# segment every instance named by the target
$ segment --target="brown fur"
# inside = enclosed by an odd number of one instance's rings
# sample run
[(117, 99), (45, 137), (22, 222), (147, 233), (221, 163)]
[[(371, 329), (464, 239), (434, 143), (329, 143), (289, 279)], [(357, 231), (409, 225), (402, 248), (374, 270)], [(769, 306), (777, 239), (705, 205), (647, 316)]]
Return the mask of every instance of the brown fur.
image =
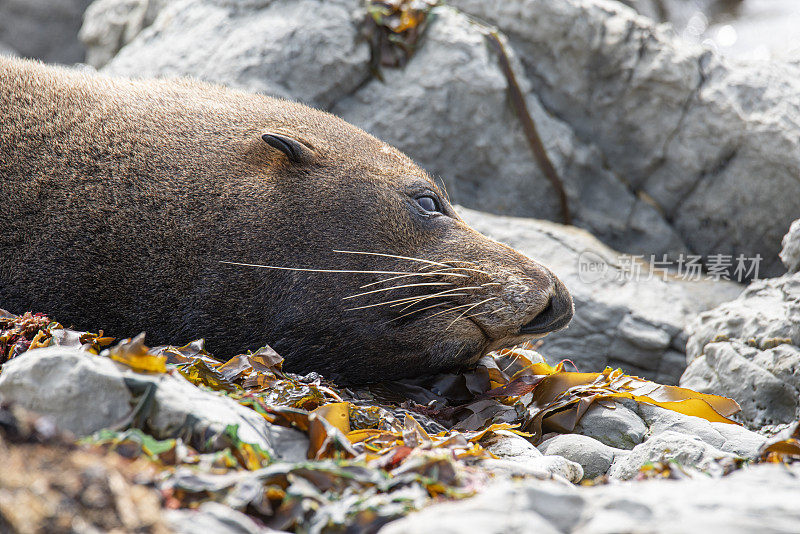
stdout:
[[(37, 62), (0, 58), (0, 306), (16, 312), (43, 311), (80, 329), (103, 329), (112, 336), (129, 336), (146, 329), (150, 343), (181, 343), (204, 335), (212, 352), (226, 356), (269, 343), (286, 358), (288, 369), (301, 372), (314, 370), (349, 383), (402, 377), (467, 365), (487, 351), (537, 336), (520, 333), (520, 327), (536, 318), (552, 299), (560, 318), (552, 327), (563, 327), (573, 312), (569, 295), (554, 275), (537, 263), (469, 228), (443, 199), (445, 216), (425, 217), (415, 208), (414, 195), (425, 190), (442, 197), (430, 177), (403, 154), (334, 116), (295, 103), (191, 81), (131, 81), (43, 66)], [(470, 311), (479, 317), (455, 319), (465, 308), (433, 316), (446, 308), (435, 308), (397, 320), (399, 307), (350, 308), (434, 291), (427, 287), (400, 289), (345, 300), (362, 286), (391, 275), (293, 272), (221, 264), (226, 261), (283, 266), (354, 270), (417, 271), (424, 263), (385, 257), (334, 253), (334, 249), (376, 252), (423, 258), (488, 272), (460, 271), (471, 276), (444, 278), (460, 287), (494, 283), (441, 302), (447, 307), (497, 298)], [(266, 132), (282, 134), (307, 145), (308, 160), (297, 164), (261, 139)], [(412, 277), (376, 285), (369, 289), (433, 280)]]

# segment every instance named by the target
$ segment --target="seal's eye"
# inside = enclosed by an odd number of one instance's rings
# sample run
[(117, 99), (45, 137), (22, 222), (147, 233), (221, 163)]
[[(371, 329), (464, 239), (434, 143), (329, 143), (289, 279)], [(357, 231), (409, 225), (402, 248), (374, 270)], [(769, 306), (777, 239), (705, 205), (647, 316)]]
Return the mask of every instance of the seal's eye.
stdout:
[(424, 211), (434, 213), (441, 213), (441, 209), (439, 203), (437, 199), (433, 197), (428, 195), (424, 195), (416, 198), (418, 204)]

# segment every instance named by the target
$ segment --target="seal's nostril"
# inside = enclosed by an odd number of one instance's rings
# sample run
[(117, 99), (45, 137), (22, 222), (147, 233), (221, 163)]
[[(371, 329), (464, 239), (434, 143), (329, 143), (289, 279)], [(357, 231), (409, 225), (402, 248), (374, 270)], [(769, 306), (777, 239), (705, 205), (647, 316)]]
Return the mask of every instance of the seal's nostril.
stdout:
[(572, 299), (566, 291), (556, 290), (550, 299), (547, 306), (532, 320), (521, 327), (520, 334), (543, 334), (558, 330), (564, 327), (571, 321), (573, 314), (573, 308)]

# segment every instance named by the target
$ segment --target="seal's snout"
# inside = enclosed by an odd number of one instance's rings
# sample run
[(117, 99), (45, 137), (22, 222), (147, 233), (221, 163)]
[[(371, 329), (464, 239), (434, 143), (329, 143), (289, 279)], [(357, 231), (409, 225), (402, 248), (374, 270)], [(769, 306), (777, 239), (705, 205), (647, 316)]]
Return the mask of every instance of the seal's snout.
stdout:
[(573, 317), (574, 309), (572, 298), (566, 288), (561, 281), (554, 277), (554, 286), (547, 304), (542, 311), (538, 314), (530, 321), (522, 326), (519, 333), (525, 335), (531, 334), (535, 335), (540, 334), (544, 334), (562, 329), (567, 326)]

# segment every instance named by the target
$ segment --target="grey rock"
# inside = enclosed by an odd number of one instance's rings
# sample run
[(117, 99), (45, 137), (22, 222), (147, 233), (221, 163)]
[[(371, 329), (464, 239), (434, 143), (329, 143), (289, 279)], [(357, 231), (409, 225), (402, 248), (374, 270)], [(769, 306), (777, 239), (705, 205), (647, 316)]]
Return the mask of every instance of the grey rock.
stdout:
[(543, 480), (553, 480), (562, 482), (567, 485), (580, 482), (584, 477), (583, 469), (580, 464), (558, 455), (551, 455), (535, 456), (531, 455), (523, 459), (485, 459), (478, 464), (488, 472), (501, 477), (531, 477)]
[(794, 273), (800, 270), (800, 219), (796, 219), (791, 225), (788, 233), (782, 238), (782, 250), (780, 254), (780, 258), (790, 273)]
[(664, 432), (676, 432), (700, 439), (706, 443), (725, 452), (748, 458), (755, 457), (766, 438), (741, 426), (725, 423), (713, 423), (701, 418), (682, 414), (653, 405), (643, 403), (638, 406), (638, 413), (648, 426), (648, 436), (657, 436)]
[(214, 502), (204, 502), (195, 510), (182, 509), (176, 510), (170, 510), (165, 513), (166, 520), (172, 530), (177, 534), (195, 534), (199, 532), (207, 532), (217, 534), (268, 534), (282, 532), (258, 524), (245, 514), (222, 504)]
[(18, 53), (11, 47), (1, 42), (0, 43), (0, 55), (6, 56), (10, 56), (14, 57), (18, 56)]
[(195, 387), (179, 375), (137, 373), (107, 358), (64, 347), (49, 347), (29, 351), (4, 365), (0, 380), (0, 401), (17, 403), (30, 410), (53, 418), (59, 426), (80, 436), (89, 435), (101, 429), (116, 426), (130, 416), (134, 404), (145, 395), (150, 396), (149, 411), (141, 412), (144, 419), (140, 424), (144, 430), (159, 439), (181, 437), (200, 450), (214, 450), (218, 443), (209, 440), (209, 436), (220, 435), (231, 425), (237, 425), (239, 438), (246, 442), (257, 444), (276, 458), (291, 461), (305, 460), (309, 440), (299, 431), (269, 424), (259, 414), (222, 395)]
[(731, 9), (731, 5), (742, 0), (617, 0), (633, 9), (638, 13), (659, 22), (669, 22), (679, 32), (683, 33), (693, 17), (701, 16), (707, 25), (709, 19)]
[[(326, 108), (355, 89), (369, 77), (369, 46), (359, 36), (356, 24), (364, 13), (358, 14), (359, 0), (333, 0), (326, 2), (307, 0), (276, 2), (269, 0), (250, 0), (246, 2), (175, 0), (160, 9), (152, 24), (140, 31), (103, 69), (105, 73), (138, 77), (167, 76), (190, 76), (251, 91), (295, 99), (314, 106)], [(93, 25), (95, 20), (100, 28), (87, 27), (85, 35), (103, 35), (102, 20), (90, 19)], [(126, 29), (129, 19), (123, 18), (123, 25)], [(131, 24), (134, 29), (144, 24)]]
[[(453, 201), (485, 211), (514, 215), (560, 220), (559, 202), (555, 192), (536, 164), (518, 119), (507, 98), (507, 82), (480, 26), (465, 16), (450, 9), (436, 9), (421, 46), (404, 70), (384, 70), (383, 81), (373, 80), (334, 107), (333, 112), (403, 150), (436, 176), (441, 176)], [(648, 253), (662, 250), (683, 251), (685, 247), (656, 209), (629, 191), (624, 180), (604, 168), (601, 154), (590, 140), (578, 140), (568, 126), (555, 116), (546, 112), (534, 94), (529, 92), (527, 104), (551, 159), (563, 180), (576, 224), (590, 230), (607, 242)], [(526, 92), (532, 87), (512, 49), (508, 46), (507, 51), (516, 70), (519, 83)]]
[(82, 352), (58, 347), (49, 347), (30, 351), (6, 363), (0, 375), (0, 399), (4, 402), (14, 402), (29, 410), (51, 417), (62, 428), (82, 437), (116, 424), (124, 419), (131, 411), (132, 396), (124, 381), (124, 375), (112, 360)]
[[(548, 266), (569, 288), (575, 303), (575, 316), (568, 329), (544, 337), (541, 352), (554, 361), (569, 357), (583, 371), (598, 371), (609, 365), (649, 379), (679, 377), (685, 367), (683, 327), (699, 312), (738, 295), (742, 287), (729, 282), (704, 280), (693, 282), (656, 278), (627, 279), (621, 276), (617, 259), (619, 254), (601, 243), (586, 231), (545, 221), (491, 215), (460, 207), (459, 214), (476, 230), (511, 246)], [(587, 278), (581, 270), (581, 262), (587, 257), (601, 259), (604, 272), (601, 277)]]
[(524, 463), (542, 456), (542, 453), (533, 444), (523, 437), (510, 431), (502, 430), (492, 432), (492, 435), (481, 442), (482, 446), (488, 451), (501, 459), (505, 459)]
[(152, 24), (161, 10), (175, 0), (95, 0), (85, 11), (79, 37), (86, 48), (86, 62), (96, 68), (100, 68), (106, 64), (117, 54), (120, 49), (134, 39), (145, 28)]
[[(290, 461), (301, 461), (307, 459), (308, 439), (304, 434), (295, 430), (267, 423), (262, 416), (227, 397), (198, 388), (179, 376), (159, 375), (155, 377), (144, 377), (128, 378), (128, 384), (133, 380), (139, 380), (145, 384), (154, 384), (156, 387), (154, 395), (154, 407), (147, 421), (149, 432), (157, 438), (164, 439), (180, 435), (188, 431), (188, 440), (197, 439), (210, 434), (221, 434), (229, 425), (238, 425), (238, 435), (241, 440), (259, 445), (279, 459)], [(195, 446), (203, 445), (196, 441)]]
[(546, 440), (539, 445), (539, 450), (546, 455), (558, 455), (581, 465), (585, 479), (593, 479), (606, 473), (613, 462), (615, 457), (626, 452), (619, 449), (615, 449), (604, 444), (597, 440), (587, 436), (578, 434), (562, 434)]
[(481, 0), (449, 0), (453, 6), (498, 26), (508, 37), (522, 63), (533, 90), (546, 110), (568, 124), (580, 140), (596, 144), (611, 172), (626, 179), (629, 188), (651, 200), (690, 250), (700, 254), (762, 255), (761, 274), (779, 274), (778, 241), (798, 213), (796, 198), (800, 198), (800, 137), (796, 136), (800, 104), (792, 95), (800, 93), (800, 63), (730, 64), (709, 50), (678, 38), (668, 27), (659, 26), (619, 4), (598, 0), (523, 0), (490, 4)]
[[(797, 482), (800, 469), (774, 465), (758, 465), (721, 478), (700, 477), (689, 480), (656, 480), (633, 484), (614, 484), (591, 487), (569, 488), (542, 481), (529, 480), (522, 483), (502, 482), (471, 499), (432, 506), (387, 525), (380, 534), (408, 532), (433, 532), (440, 528), (445, 532), (480, 532), (473, 525), (485, 526), (489, 532), (514, 532), (555, 531), (579, 534), (631, 534), (635, 533), (674, 534), (690, 532), (722, 532), (736, 534), (763, 532), (772, 534), (795, 533), (800, 522), (800, 512), (796, 505), (800, 492)], [(531, 520), (531, 526), (519, 523), (522, 518)]]
[[(655, 376), (654, 381), (661, 384), (667, 384), (671, 385), (678, 384), (686, 365), (686, 356), (684, 352), (685, 343), (679, 346), (681, 350), (668, 350), (663, 353), (660, 359), (657, 372)], [(673, 347), (676, 343), (680, 343), (679, 339), (680, 335), (673, 339)]]
[(618, 456), (613, 463), (608, 473), (611, 478), (622, 480), (628, 480), (635, 477), (643, 465), (649, 462), (667, 461), (672, 460), (685, 467), (715, 473), (718, 469), (714, 460), (725, 458), (734, 458), (738, 456), (716, 448), (699, 438), (678, 432), (667, 430), (636, 446), (628, 455)]
[[(536, 504), (531, 495), (522, 491), (510, 491), (507, 485), (497, 485), (489, 488), (475, 497), (466, 501), (446, 503), (432, 506), (387, 525), (380, 530), (380, 534), (398, 534), (447, 533), (460, 534), (466, 532), (474, 532), (504, 534), (515, 532), (535, 532), (545, 534), (556, 534), (561, 531), (536, 511)], [(569, 502), (564, 502), (560, 507), (565, 512)], [(570, 494), (561, 490), (558, 495)], [(548, 501), (554, 503), (552, 498)]]
[(800, 347), (800, 274), (794, 274), (771, 279), (760, 280), (749, 285), (738, 298), (699, 315), (686, 327), (689, 334), (686, 349), (689, 362), (703, 354), (706, 345), (716, 340), (735, 339), (750, 343), (759, 348), (768, 348), (780, 343), (787, 343)]
[(599, 404), (591, 406), (576, 425), (575, 432), (593, 438), (610, 447), (618, 449), (631, 449), (643, 441), (648, 430), (647, 426), (636, 412), (623, 403), (612, 403), (613, 409)]
[(680, 385), (703, 392), (727, 396), (737, 401), (743, 407), (739, 418), (750, 428), (757, 429), (763, 426), (793, 422), (800, 416), (800, 297), (800, 274), (794, 273), (777, 278), (760, 280), (752, 283), (738, 298), (701, 314), (687, 326), (687, 358), (690, 363), (681, 379)]
[(63, 63), (67, 64), (82, 61), (84, 57), (84, 49), (78, 38), (78, 32), (81, 25), (83, 12), (92, 0), (3, 0), (0, 4), (0, 40), (13, 49), (21, 56), (40, 59), (47, 62)]
[(702, 392), (727, 396), (737, 401), (742, 408), (738, 418), (749, 427), (754, 429), (795, 421), (800, 415), (800, 350), (797, 346), (785, 344), (763, 351), (737, 340), (706, 344), (703, 354), (691, 362), (680, 381), (682, 386)]

